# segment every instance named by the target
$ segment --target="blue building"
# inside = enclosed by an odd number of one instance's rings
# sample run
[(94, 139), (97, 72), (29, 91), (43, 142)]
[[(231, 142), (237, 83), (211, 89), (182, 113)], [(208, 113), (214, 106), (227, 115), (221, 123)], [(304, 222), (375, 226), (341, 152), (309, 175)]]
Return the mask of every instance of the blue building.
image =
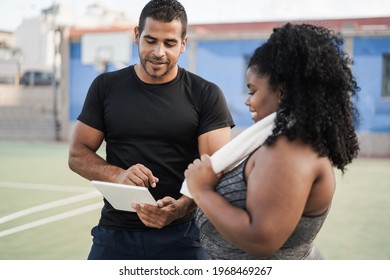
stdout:
[[(361, 156), (390, 157), (390, 17), (385, 18), (373, 18), (305, 21), (304, 22), (325, 26), (341, 33), (344, 38), (344, 48), (354, 59), (353, 71), (361, 90), (357, 101), (357, 106), (360, 112), (361, 120), (357, 129), (361, 146)], [(252, 124), (248, 110), (244, 103), (247, 96), (247, 90), (245, 84), (245, 75), (247, 62), (255, 48), (266, 41), (274, 27), (281, 26), (287, 22), (265, 22), (189, 25), (189, 39), (186, 51), (179, 60), (179, 65), (212, 81), (219, 85), (224, 92), (235, 121), (237, 125), (237, 131)], [(91, 82), (100, 73), (96, 63), (82, 63), (83, 36), (92, 33), (108, 34), (116, 32), (121, 32), (129, 37), (129, 55), (122, 65), (126, 65), (138, 63), (138, 50), (133, 41), (133, 26), (129, 29), (89, 30), (70, 30), (66, 39), (68, 43), (63, 54), (63, 60), (65, 69), (63, 77), (67, 80), (67, 89), (63, 92), (68, 92), (69, 112), (66, 120), (69, 124), (69, 133), (82, 107), (86, 93)], [(118, 69), (118, 64), (108, 60), (104, 66), (107, 71)], [(302, 23), (303, 21), (292, 21), (292, 23)]]

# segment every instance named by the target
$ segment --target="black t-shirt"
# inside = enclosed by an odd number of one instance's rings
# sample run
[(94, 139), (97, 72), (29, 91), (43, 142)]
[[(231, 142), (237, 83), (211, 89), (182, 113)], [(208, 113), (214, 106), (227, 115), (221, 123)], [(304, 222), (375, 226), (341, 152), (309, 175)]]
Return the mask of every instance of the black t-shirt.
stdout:
[[(190, 162), (199, 156), (197, 139), (201, 134), (216, 129), (228, 126), (234, 126), (224, 95), (218, 86), (180, 67), (177, 77), (173, 81), (163, 84), (147, 84), (141, 81), (135, 73), (134, 65), (120, 70), (99, 75), (91, 84), (81, 113), (78, 120), (94, 128), (104, 132), (106, 144), (106, 161), (110, 164), (126, 169), (137, 163), (141, 163), (151, 170), (156, 177), (160, 180), (156, 188), (148, 188), (156, 200), (168, 196), (178, 199), (181, 195), (180, 190), (184, 177), (184, 172)], [(107, 227), (131, 230), (140, 230), (146, 228), (135, 213), (115, 210), (106, 200), (99, 225)]]

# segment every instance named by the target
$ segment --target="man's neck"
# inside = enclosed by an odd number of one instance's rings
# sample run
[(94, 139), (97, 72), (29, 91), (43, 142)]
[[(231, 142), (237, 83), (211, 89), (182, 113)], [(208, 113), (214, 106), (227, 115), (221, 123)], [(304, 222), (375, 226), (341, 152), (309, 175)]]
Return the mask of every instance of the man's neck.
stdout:
[(135, 64), (134, 67), (135, 72), (138, 77), (142, 82), (150, 84), (162, 84), (167, 83), (173, 80), (177, 77), (179, 70), (179, 69), (178, 65), (176, 65), (165, 75), (161, 77), (153, 77), (148, 74), (143, 68), (141, 64)]

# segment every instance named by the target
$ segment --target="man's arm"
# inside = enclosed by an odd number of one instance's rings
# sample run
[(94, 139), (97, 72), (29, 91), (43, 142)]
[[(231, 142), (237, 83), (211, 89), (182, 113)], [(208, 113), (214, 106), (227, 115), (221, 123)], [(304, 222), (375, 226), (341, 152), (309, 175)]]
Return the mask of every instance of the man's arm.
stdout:
[(95, 180), (126, 184), (149, 187), (150, 185), (153, 186), (158, 182), (158, 178), (154, 177), (151, 171), (140, 163), (132, 166), (126, 170), (109, 164), (96, 153), (103, 141), (104, 137), (104, 133), (85, 124), (79, 121), (77, 121), (71, 142), (69, 151), (68, 164), (71, 170), (77, 173), (88, 180)]
[(228, 143), (231, 139), (231, 128), (229, 127), (225, 127), (219, 129), (213, 130), (203, 134), (198, 137), (198, 141), (199, 153), (200, 155), (204, 154), (208, 154), (210, 156), (223, 146)]
[(77, 120), (74, 130), (70, 145), (68, 160), (69, 168), (83, 177), (89, 180), (112, 181), (116, 181), (114, 179), (121, 170), (117, 167), (111, 166), (102, 158), (96, 153), (103, 141), (104, 137), (104, 133)]
[[(210, 155), (210, 156), (223, 146), (229, 142), (231, 138), (231, 127), (225, 127), (219, 129), (213, 130), (203, 134), (198, 137), (198, 146), (200, 155), (205, 154)], [(197, 207), (196, 206), (195, 202), (191, 199), (184, 195), (177, 199), (181, 206), (183, 211), (185, 214)]]

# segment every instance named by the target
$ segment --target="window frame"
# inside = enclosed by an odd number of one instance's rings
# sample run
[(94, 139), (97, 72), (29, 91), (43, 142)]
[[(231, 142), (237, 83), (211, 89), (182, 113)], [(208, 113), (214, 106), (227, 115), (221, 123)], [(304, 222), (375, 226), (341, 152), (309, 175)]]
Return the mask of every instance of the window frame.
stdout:
[(382, 81), (381, 98), (388, 99), (390, 99), (390, 53), (385, 53), (384, 55), (383, 53), (382, 72)]

